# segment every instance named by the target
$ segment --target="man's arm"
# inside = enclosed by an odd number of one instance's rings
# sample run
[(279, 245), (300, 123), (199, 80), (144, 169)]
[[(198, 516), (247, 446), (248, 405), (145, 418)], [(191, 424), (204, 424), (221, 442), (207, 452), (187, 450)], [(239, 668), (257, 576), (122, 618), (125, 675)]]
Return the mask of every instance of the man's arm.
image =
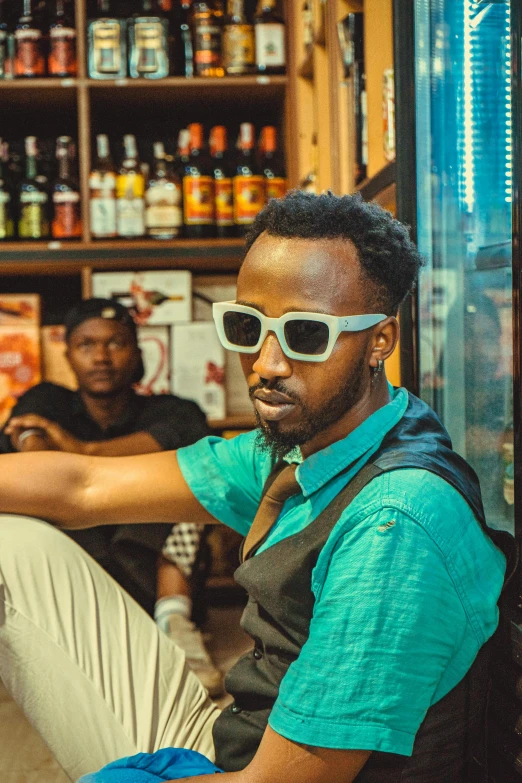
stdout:
[(176, 452), (165, 452), (127, 457), (92, 457), (63, 453), (37, 453), (0, 455), (0, 474), (2, 478), (2, 490), (0, 494), (0, 512), (27, 515), (45, 519), (65, 528), (82, 528), (105, 524), (150, 523), (164, 522), (171, 524), (182, 522), (214, 523), (215, 519), (199, 503), (189, 488), (178, 466)]

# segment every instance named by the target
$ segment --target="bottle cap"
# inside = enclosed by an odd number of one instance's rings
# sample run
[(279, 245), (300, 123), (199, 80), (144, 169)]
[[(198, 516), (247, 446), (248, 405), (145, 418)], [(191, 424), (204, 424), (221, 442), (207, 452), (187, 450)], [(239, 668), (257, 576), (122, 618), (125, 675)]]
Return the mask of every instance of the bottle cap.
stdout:
[(190, 148), (190, 133), (188, 129), (181, 129), (178, 135), (178, 150), (180, 155), (188, 155)]
[(188, 126), (188, 130), (190, 135), (190, 149), (201, 149), (203, 145), (203, 125), (200, 123), (193, 123)]
[(163, 142), (155, 142), (153, 145), (153, 150), (154, 158), (157, 159), (164, 159), (165, 157), (165, 151)]
[(262, 128), (260, 142), (260, 147), (263, 153), (272, 153), (276, 151), (277, 147), (277, 132), (275, 126), (266, 126)]
[(214, 126), (210, 132), (210, 150), (212, 155), (225, 152), (227, 148), (227, 131), (226, 126)]
[(37, 152), (37, 140), (35, 136), (29, 136), (25, 138), (25, 151), (27, 156), (36, 156)]
[(250, 123), (243, 123), (240, 125), (239, 144), (240, 149), (249, 149), (253, 148), (254, 144), (254, 126)]

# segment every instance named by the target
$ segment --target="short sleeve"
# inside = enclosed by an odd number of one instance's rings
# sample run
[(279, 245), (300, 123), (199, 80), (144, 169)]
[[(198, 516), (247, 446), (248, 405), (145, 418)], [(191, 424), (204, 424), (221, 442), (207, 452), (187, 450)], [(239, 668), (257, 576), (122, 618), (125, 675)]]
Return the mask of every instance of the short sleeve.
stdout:
[(191, 444), (208, 435), (209, 430), (204, 413), (196, 403), (169, 395), (162, 396), (147, 399), (147, 405), (141, 413), (136, 424), (136, 431), (147, 432), (156, 440), (163, 450), (174, 450)]
[(179, 466), (192, 492), (210, 514), (242, 535), (246, 535), (254, 518), (261, 499), (262, 488), (272, 468), (272, 460), (269, 454), (257, 446), (257, 432), (252, 431), (231, 439), (208, 437), (177, 452)]
[(332, 553), (321, 592), (317, 597), (308, 640), (283, 679), (278, 698), (270, 717), (270, 727), (287, 738), (302, 743), (338, 749), (363, 749), (411, 755), (416, 733), (430, 705), (443, 696), (438, 689), (442, 676), (450, 671), (454, 677), (453, 688), (471, 665), (480, 645), (465, 648), (466, 661), (458, 659), (466, 630), (467, 618), (441, 552), (425, 530), (404, 512), (385, 507), (341, 534)]

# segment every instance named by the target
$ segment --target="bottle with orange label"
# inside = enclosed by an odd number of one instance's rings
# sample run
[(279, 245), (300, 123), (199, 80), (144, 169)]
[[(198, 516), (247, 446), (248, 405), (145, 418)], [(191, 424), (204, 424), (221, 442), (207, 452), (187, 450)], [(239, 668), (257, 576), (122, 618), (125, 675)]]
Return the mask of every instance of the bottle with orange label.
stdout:
[(81, 238), (82, 231), (80, 197), (78, 185), (71, 175), (72, 151), (72, 139), (66, 135), (57, 139), (56, 153), (59, 169), (57, 178), (54, 183), (52, 196), (53, 204), (52, 236), (56, 239), (76, 239)]
[(34, 78), (45, 76), (45, 62), (42, 30), (35, 18), (32, 9), (32, 0), (23, 0), (23, 12), (16, 24), (14, 35), (15, 46), (14, 73), (16, 77)]
[(232, 237), (237, 234), (234, 222), (232, 169), (227, 152), (227, 130), (225, 126), (215, 126), (211, 129), (210, 138), (210, 150), (214, 180), (215, 196), (215, 214), (216, 236), (222, 238)]
[(260, 154), (260, 167), (263, 174), (265, 187), (265, 198), (267, 202), (273, 198), (280, 198), (285, 195), (287, 187), (283, 159), (277, 148), (277, 132), (275, 126), (266, 126), (262, 128), (259, 148)]
[(250, 123), (241, 123), (238, 143), (238, 154), (235, 175), (233, 179), (234, 209), (234, 220), (239, 234), (244, 235), (253, 222), (258, 213), (263, 209), (265, 202), (265, 194), (264, 179), (256, 163), (254, 151), (254, 126)]
[(65, 77), (74, 77), (77, 73), (76, 34), (73, 18), (67, 11), (64, 0), (56, 0), (55, 14), (51, 21), (49, 28), (49, 42), (48, 72), (50, 76)]
[(207, 238), (215, 236), (214, 191), (214, 182), (211, 172), (210, 161), (205, 153), (203, 141), (203, 126), (199, 123), (193, 123), (188, 126), (190, 137), (190, 150), (188, 158), (183, 165), (183, 214), (185, 229), (185, 236), (191, 238)]

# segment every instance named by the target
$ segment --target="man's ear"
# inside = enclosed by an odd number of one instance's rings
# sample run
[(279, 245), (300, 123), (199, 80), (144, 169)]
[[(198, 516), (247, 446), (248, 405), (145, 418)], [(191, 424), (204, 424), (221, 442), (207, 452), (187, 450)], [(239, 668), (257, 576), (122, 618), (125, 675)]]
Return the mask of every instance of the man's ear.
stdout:
[(371, 353), (369, 364), (374, 369), (378, 367), (380, 361), (384, 361), (389, 358), (395, 349), (399, 339), (400, 330), (397, 318), (390, 316), (381, 322), (375, 327), (371, 344), (372, 344)]

